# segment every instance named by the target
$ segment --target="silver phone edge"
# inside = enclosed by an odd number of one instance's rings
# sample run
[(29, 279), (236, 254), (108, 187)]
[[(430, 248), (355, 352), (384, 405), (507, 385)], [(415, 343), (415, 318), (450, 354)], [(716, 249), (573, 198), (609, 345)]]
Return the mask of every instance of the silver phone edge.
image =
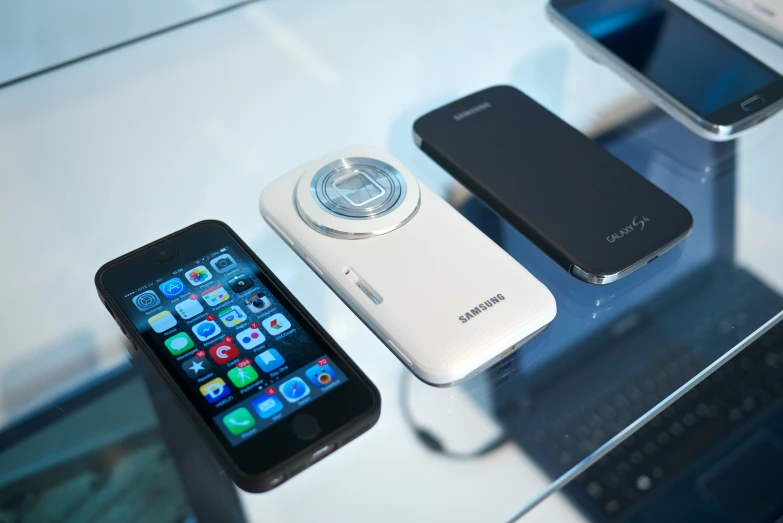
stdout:
[(625, 277), (648, 264), (654, 259), (664, 254), (676, 246), (686, 238), (692, 230), (692, 225), (683, 233), (658, 249), (631, 265), (616, 273), (608, 275), (596, 275), (587, 271), (576, 265), (571, 266), (569, 273), (578, 279), (587, 283), (595, 285), (607, 285), (615, 282)]
[(699, 136), (712, 141), (726, 141), (734, 139), (783, 109), (783, 98), (779, 99), (762, 110), (730, 125), (720, 125), (707, 121), (679, 102), (644, 76), (626, 64), (603, 46), (565, 18), (562, 14), (555, 9), (550, 0), (546, 7), (547, 17), (554, 25), (575, 42), (577, 46), (585, 55), (599, 63), (603, 63), (631, 85), (646, 95), (659, 107)]

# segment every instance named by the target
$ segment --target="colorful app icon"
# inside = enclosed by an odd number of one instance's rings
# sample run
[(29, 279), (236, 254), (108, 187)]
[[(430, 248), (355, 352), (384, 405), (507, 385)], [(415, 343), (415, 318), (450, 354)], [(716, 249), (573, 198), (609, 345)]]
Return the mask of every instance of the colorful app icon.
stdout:
[(233, 344), (228, 337), (208, 350), (213, 359), (219, 364), (224, 364), (238, 357), (239, 353), (238, 349)]
[(223, 254), (211, 260), (210, 264), (213, 268), (213, 269), (219, 273), (224, 273), (236, 267), (237, 263), (230, 254)]
[(252, 407), (262, 419), (268, 419), (280, 412), (283, 408), (283, 403), (276, 395), (265, 394), (252, 401)]
[(257, 326), (257, 324), (250, 324), (252, 326), (240, 332), (236, 335), (236, 338), (244, 349), (249, 350), (254, 348), (264, 343), (265, 341), (265, 337)]
[(285, 360), (276, 349), (269, 349), (262, 352), (255, 357), (256, 364), (260, 367), (263, 372), (270, 373), (284, 364)]
[(169, 312), (165, 310), (148, 318), (148, 323), (156, 333), (161, 333), (176, 326), (177, 322), (173, 315)]
[(257, 380), (259, 376), (251, 364), (249, 358), (240, 362), (227, 373), (228, 377), (237, 388), (244, 388)]
[(306, 371), (306, 375), (311, 382), (317, 387), (322, 388), (328, 385), (338, 378), (336, 374), (329, 364), (325, 364), (323, 365), (316, 365), (310, 368)]
[(178, 302), (175, 306), (176, 311), (183, 319), (187, 320), (193, 318), (205, 310), (199, 301), (196, 294), (191, 294), (189, 298)]
[(212, 279), (212, 275), (206, 267), (202, 265), (193, 268), (186, 272), (186, 276), (189, 282), (193, 285), (199, 285), (204, 283)]
[(200, 392), (209, 403), (213, 404), (229, 395), (230, 395), (230, 389), (222, 378), (216, 378), (199, 387)]
[(157, 306), (161, 303), (159, 298), (154, 291), (148, 290), (134, 297), (133, 297), (132, 301), (139, 311), (146, 311), (151, 309)]
[(226, 327), (232, 327), (240, 324), (244, 322), (248, 319), (247, 315), (243, 312), (239, 306), (235, 305), (218, 312), (218, 316)]
[(248, 308), (251, 312), (257, 314), (271, 307), (271, 302), (268, 297), (261, 293), (257, 293), (244, 300), (244, 303)]
[(176, 355), (182, 354), (195, 346), (194, 342), (186, 332), (180, 332), (166, 339), (164, 343), (171, 354)]
[(273, 336), (281, 334), (290, 328), (291, 326), (290, 322), (281, 313), (277, 313), (263, 320), (262, 323), (266, 331)]
[(185, 292), (186, 288), (184, 283), (179, 278), (175, 277), (159, 285), (159, 289), (163, 294), (167, 298), (173, 298)]
[(295, 377), (284, 383), (280, 388), (280, 391), (283, 396), (288, 402), (293, 403), (299, 401), (310, 394), (310, 390), (306, 383), (300, 377)]
[(227, 429), (234, 435), (239, 435), (249, 430), (255, 426), (255, 420), (249, 411), (245, 407), (241, 407), (223, 416), (223, 422)]
[(199, 378), (208, 374), (212, 371), (212, 366), (206, 358), (200, 357), (195, 357), (185, 361), (182, 365), (183, 370), (185, 371), (190, 378)]
[(228, 281), (229, 285), (235, 293), (240, 293), (250, 289), (253, 285), (252, 281), (247, 275), (243, 273), (233, 277)]
[(207, 319), (198, 323), (192, 327), (192, 331), (200, 341), (206, 341), (220, 334), (221, 330), (215, 321)]
[(202, 292), (201, 295), (205, 302), (210, 306), (214, 306), (220, 303), (229, 299), (229, 294), (223, 287), (219, 285), (214, 286), (209, 288)]

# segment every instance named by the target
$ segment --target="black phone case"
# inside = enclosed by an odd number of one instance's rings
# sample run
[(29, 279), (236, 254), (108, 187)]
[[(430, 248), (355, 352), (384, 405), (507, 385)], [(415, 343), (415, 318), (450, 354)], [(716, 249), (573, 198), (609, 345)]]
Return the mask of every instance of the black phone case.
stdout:
[[(278, 278), (243, 240), (225, 223), (215, 220), (204, 220), (168, 235), (104, 264), (96, 273), (94, 280), (99, 297), (133, 347), (149, 366), (167, 385), (169, 389), (177, 399), (196, 430), (212, 450), (215, 456), (225, 468), (227, 474), (238, 487), (250, 493), (266, 492), (282, 483), (273, 483), (274, 479), (283, 473), (286, 481), (314, 463), (311, 452), (327, 445), (334, 445), (338, 449), (373, 427), (380, 417), (381, 405), (380, 393), (374, 384)], [(100, 279), (107, 269), (186, 231), (208, 223), (218, 225), (226, 231), (269, 278), (272, 284), (270, 289), (284, 305), (300, 312), (303, 321), (308, 322), (320, 336), (320, 340), (341, 357), (340, 363), (354, 372), (358, 379), (368, 388), (375, 400), (373, 408), (362, 416), (326, 437), (317, 439), (307, 448), (284, 461), (274, 468), (258, 475), (246, 475), (235, 463), (212, 432), (204, 427), (204, 421), (171, 375), (154, 355), (155, 349), (147, 344), (104, 287)]]
[(414, 139), (419, 147), (457, 180), (571, 274), (588, 283), (608, 285), (648, 263), (674, 246), (687, 236), (692, 226), (692, 216), (685, 207), (597, 144), (518, 90), (509, 86), (495, 86), (470, 95), (426, 114), (414, 122)]

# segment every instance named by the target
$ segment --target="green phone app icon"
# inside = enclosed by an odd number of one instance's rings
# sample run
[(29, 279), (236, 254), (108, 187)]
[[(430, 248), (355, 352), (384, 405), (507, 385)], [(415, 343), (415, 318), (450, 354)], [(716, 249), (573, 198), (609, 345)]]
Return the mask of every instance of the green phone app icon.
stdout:
[(195, 346), (194, 342), (186, 332), (181, 332), (166, 339), (164, 343), (171, 354), (178, 355), (189, 350)]
[(223, 417), (223, 423), (233, 435), (239, 435), (249, 430), (255, 426), (255, 419), (245, 407), (239, 408)]

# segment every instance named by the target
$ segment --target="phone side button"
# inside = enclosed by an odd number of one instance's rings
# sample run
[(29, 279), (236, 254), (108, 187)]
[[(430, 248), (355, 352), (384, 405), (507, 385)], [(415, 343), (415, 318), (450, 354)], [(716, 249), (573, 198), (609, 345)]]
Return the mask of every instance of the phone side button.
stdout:
[(405, 364), (409, 367), (413, 366), (411, 360), (400, 351), (397, 347), (391, 340), (387, 340), (387, 345)]
[(295, 244), (286, 234), (285, 235), (279, 227), (273, 220), (266, 216), (263, 217), (267, 222), (276, 232), (281, 238), (292, 246)]
[(305, 260), (308, 264), (319, 276), (323, 276), (323, 272), (309, 257), (305, 257)]

